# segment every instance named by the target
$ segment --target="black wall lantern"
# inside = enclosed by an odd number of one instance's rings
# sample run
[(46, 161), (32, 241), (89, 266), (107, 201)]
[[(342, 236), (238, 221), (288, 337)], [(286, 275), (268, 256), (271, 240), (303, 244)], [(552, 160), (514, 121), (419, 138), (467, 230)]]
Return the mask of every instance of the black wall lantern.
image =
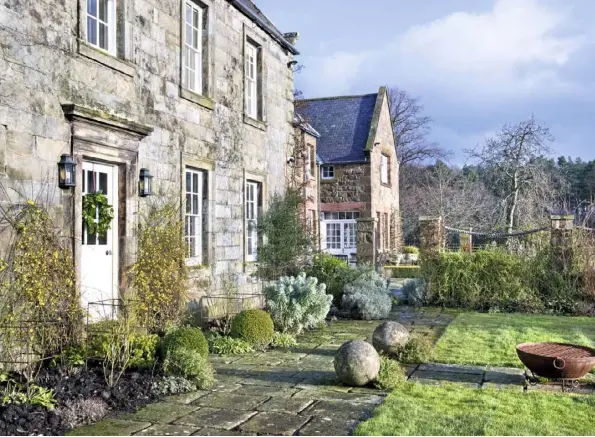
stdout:
[(63, 154), (58, 164), (58, 178), (59, 188), (63, 189), (67, 189), (76, 186), (76, 163), (71, 156), (67, 154)]
[(139, 183), (139, 193), (140, 197), (146, 197), (152, 195), (152, 181), (153, 177), (148, 169), (143, 168), (140, 170)]

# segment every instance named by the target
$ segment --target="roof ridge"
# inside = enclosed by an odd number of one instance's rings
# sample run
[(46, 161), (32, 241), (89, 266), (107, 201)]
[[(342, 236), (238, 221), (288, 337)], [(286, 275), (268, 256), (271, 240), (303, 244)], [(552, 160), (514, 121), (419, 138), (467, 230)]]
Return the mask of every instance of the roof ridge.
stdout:
[(297, 101), (306, 101), (327, 100), (336, 100), (343, 99), (358, 98), (365, 97), (378, 96), (378, 92), (374, 93), (355, 95), (340, 96), (322, 97), (315, 98), (301, 99)]

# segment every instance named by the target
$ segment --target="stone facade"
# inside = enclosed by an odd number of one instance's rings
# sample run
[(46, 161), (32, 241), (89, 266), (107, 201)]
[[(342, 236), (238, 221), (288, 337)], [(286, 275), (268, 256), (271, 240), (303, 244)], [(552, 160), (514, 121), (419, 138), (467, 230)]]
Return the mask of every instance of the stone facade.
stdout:
[(296, 120), (295, 125), (295, 142), (293, 147), (288, 155), (287, 176), (287, 180), (288, 186), (299, 188), (304, 199), (303, 210), (303, 219), (311, 231), (315, 249), (320, 245), (319, 239), (320, 235), (319, 230), (319, 209), (320, 205), (319, 192), (319, 165), (317, 159), (317, 141), (319, 134), (310, 126), (302, 120)]
[(370, 176), (371, 168), (369, 164), (365, 163), (359, 164), (334, 164), (335, 178), (330, 180), (321, 180), (321, 186), (320, 195), (323, 211), (358, 211), (365, 212), (371, 210), (371, 195)]
[[(203, 94), (196, 94), (181, 86), (181, 26), (183, 4), (182, 0), (118, 0), (117, 54), (110, 55), (86, 43), (84, 33), (85, 0), (42, 0), (34, 3), (21, 0), (8, 0), (0, 6), (0, 68), (3, 73), (0, 83), (0, 181), (6, 188), (24, 186), (35, 194), (48, 187), (57, 217), (75, 217), (72, 233), (79, 240), (82, 230), (79, 217), (81, 206), (81, 163), (89, 159), (114, 165), (119, 175), (119, 286), (124, 287), (124, 271), (134, 260), (136, 248), (134, 234), (137, 219), (152, 198), (138, 198), (138, 175), (140, 168), (148, 168), (154, 176), (154, 192), (174, 196), (184, 202), (184, 173), (187, 166), (205, 173), (203, 210), (202, 265), (193, 269), (194, 284), (200, 284), (194, 298), (207, 289), (220, 290), (222, 277), (231, 277), (239, 287), (250, 281), (246, 257), (245, 182), (250, 179), (261, 184), (264, 208), (269, 195), (285, 190), (285, 167), (287, 146), (293, 139), (293, 74), (288, 65), (296, 52), (276, 39), (227, 0), (199, 0), (205, 11)], [(244, 47), (247, 38), (260, 44), (260, 120), (254, 120), (244, 114)], [(72, 154), (78, 164), (78, 187), (73, 190), (57, 190), (56, 165), (61, 154)], [(81, 255), (75, 251), (77, 266)]]

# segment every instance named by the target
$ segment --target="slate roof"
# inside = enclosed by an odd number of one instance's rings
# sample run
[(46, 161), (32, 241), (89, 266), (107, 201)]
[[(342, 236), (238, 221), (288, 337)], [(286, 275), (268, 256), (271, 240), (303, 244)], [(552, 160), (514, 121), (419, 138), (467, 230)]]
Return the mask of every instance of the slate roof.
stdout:
[(228, 0), (229, 2), (247, 16), (272, 37), (283, 47), (295, 55), (300, 55), (297, 50), (284, 36), (260, 9), (256, 6), (254, 2), (250, 0)]
[(355, 163), (367, 161), (364, 151), (366, 147), (378, 95), (378, 93), (359, 96), (350, 96), (301, 100), (295, 110), (321, 135), (317, 142), (317, 151), (325, 164)]

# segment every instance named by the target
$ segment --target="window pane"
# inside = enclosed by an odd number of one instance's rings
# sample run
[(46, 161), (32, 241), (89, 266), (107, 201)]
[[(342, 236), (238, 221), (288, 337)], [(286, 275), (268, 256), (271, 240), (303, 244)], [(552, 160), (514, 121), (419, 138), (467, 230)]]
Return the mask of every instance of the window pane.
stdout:
[(192, 213), (196, 215), (200, 214), (199, 213), (199, 200), (198, 195), (194, 194), (193, 196), (192, 194)]
[(191, 191), (191, 174), (190, 172), (186, 172), (186, 190), (187, 192)]
[(95, 45), (97, 44), (97, 23), (95, 19), (90, 17), (87, 17), (87, 41), (92, 44)]
[(187, 193), (186, 196), (186, 213), (191, 213), (191, 194)]
[(197, 28), (199, 27), (199, 23), (198, 10), (194, 9), (193, 12), (193, 25), (196, 29)]
[(186, 24), (185, 29), (185, 40), (187, 45), (191, 46), (192, 44), (192, 28), (190, 24)]
[(192, 13), (193, 9), (190, 4), (186, 4), (186, 20), (185, 18), (186, 23), (190, 24), (191, 26), (192, 22)]
[(192, 192), (194, 193), (198, 193), (199, 191), (198, 186), (199, 188), (199, 175), (195, 173), (193, 175), (193, 188)]
[(108, 22), (108, 2), (111, 0), (99, 0), (98, 3), (99, 8), (98, 11), (98, 17), (101, 21)]
[(100, 48), (107, 50), (108, 48), (108, 30), (106, 25), (105, 24), (99, 23), (99, 42), (98, 44)]
[(97, 16), (97, 0), (87, 0), (87, 13), (95, 17)]
[(87, 192), (91, 193), (95, 192), (95, 185), (94, 176), (94, 172), (90, 171), (88, 171), (86, 172), (87, 176)]
[(108, 176), (106, 173), (100, 172), (102, 173), (98, 173), (99, 177), (99, 189), (103, 194), (108, 195)]
[(197, 29), (193, 29), (192, 32), (192, 47), (196, 49), (196, 47), (197, 49), (199, 44), (198, 41), (198, 31)]
[(90, 245), (96, 245), (97, 241), (96, 239), (96, 235), (94, 234), (87, 234), (87, 244)]

